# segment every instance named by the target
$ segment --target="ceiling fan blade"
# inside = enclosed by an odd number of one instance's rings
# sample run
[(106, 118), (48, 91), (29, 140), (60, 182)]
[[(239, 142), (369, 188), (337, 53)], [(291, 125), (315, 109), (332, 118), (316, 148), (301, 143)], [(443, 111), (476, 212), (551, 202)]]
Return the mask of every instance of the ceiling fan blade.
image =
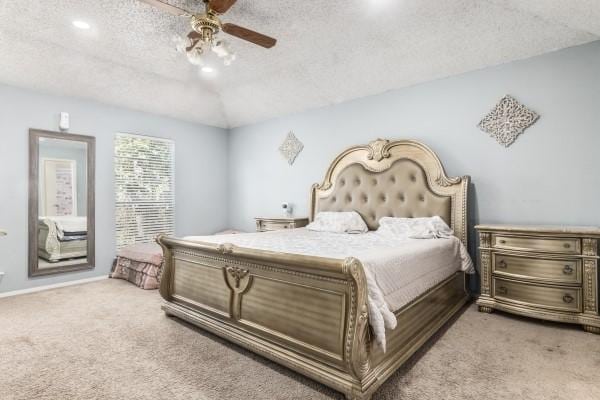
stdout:
[(153, 6), (172, 15), (186, 17), (190, 17), (194, 14), (186, 10), (169, 4), (163, 1), (157, 0), (137, 0), (139, 1)]
[(210, 0), (209, 3), (209, 7), (214, 11), (220, 14), (224, 14), (226, 12), (235, 4), (237, 0)]
[(270, 48), (276, 45), (277, 40), (268, 36), (259, 33), (237, 25), (229, 23), (222, 24), (222, 30), (230, 35), (235, 36), (239, 38), (253, 43), (266, 48)]

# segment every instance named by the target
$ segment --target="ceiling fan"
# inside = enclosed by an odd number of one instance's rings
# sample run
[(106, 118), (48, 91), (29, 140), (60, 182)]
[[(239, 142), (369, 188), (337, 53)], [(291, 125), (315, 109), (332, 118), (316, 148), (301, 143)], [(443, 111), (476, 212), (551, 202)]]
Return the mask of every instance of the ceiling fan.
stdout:
[(207, 56), (211, 50), (220, 58), (222, 58), (225, 65), (229, 65), (237, 57), (230, 47), (229, 43), (216, 35), (221, 31), (265, 48), (272, 48), (276, 43), (276, 39), (234, 24), (221, 22), (219, 16), (225, 13), (235, 4), (237, 0), (202, 0), (205, 8), (203, 13), (194, 13), (161, 0), (138, 0), (175, 16), (190, 18), (192, 30), (185, 38), (177, 35), (173, 39), (179, 52), (185, 53), (191, 63), (200, 67), (205, 66)]

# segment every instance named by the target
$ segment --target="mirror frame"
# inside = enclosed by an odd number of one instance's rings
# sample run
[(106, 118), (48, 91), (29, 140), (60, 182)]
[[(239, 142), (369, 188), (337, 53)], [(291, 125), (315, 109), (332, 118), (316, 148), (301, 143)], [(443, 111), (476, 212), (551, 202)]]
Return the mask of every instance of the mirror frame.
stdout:
[[(85, 270), (95, 269), (95, 137), (90, 136), (33, 129), (29, 129), (29, 136), (29, 261), (29, 278)], [(39, 142), (40, 138), (58, 139), (63, 140), (85, 142), (87, 147), (87, 258), (85, 262), (79, 264), (59, 266), (40, 269), (38, 262), (38, 235), (39, 213)]]

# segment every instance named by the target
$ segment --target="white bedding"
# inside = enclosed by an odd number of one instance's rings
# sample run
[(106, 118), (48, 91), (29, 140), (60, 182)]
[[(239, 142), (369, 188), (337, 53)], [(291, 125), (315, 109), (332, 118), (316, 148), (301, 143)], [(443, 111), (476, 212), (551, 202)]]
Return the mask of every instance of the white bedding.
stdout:
[(460, 270), (470, 273), (474, 272), (473, 264), (463, 244), (455, 237), (440, 239), (411, 239), (392, 237), (373, 231), (363, 234), (349, 234), (311, 231), (302, 228), (298, 229), (259, 233), (207, 236), (190, 236), (183, 239), (214, 243), (231, 243), (241, 247), (297, 254), (343, 259), (347, 257), (354, 257), (360, 260), (364, 267), (367, 280), (369, 300), (369, 320), (377, 343), (385, 350), (385, 329), (395, 329), (396, 319), (393, 313), (456, 272)]
[(87, 233), (87, 217), (65, 216), (49, 216), (47, 217), (41, 217), (41, 219), (48, 219), (54, 222), (55, 226), (56, 225), (58, 237), (61, 239), (65, 236), (66, 233)]

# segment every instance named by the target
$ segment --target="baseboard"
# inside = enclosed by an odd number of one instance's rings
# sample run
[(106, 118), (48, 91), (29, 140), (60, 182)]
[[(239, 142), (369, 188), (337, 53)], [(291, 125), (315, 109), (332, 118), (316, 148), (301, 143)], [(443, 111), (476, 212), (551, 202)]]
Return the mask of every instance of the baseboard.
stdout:
[(0, 293), (0, 298), (10, 297), (20, 295), (38, 292), (52, 289), (65, 287), (87, 283), (108, 279), (107, 275), (103, 276), (77, 280), (55, 284), (49, 285), (40, 286), (26, 289), (18, 290), (2, 293)]

